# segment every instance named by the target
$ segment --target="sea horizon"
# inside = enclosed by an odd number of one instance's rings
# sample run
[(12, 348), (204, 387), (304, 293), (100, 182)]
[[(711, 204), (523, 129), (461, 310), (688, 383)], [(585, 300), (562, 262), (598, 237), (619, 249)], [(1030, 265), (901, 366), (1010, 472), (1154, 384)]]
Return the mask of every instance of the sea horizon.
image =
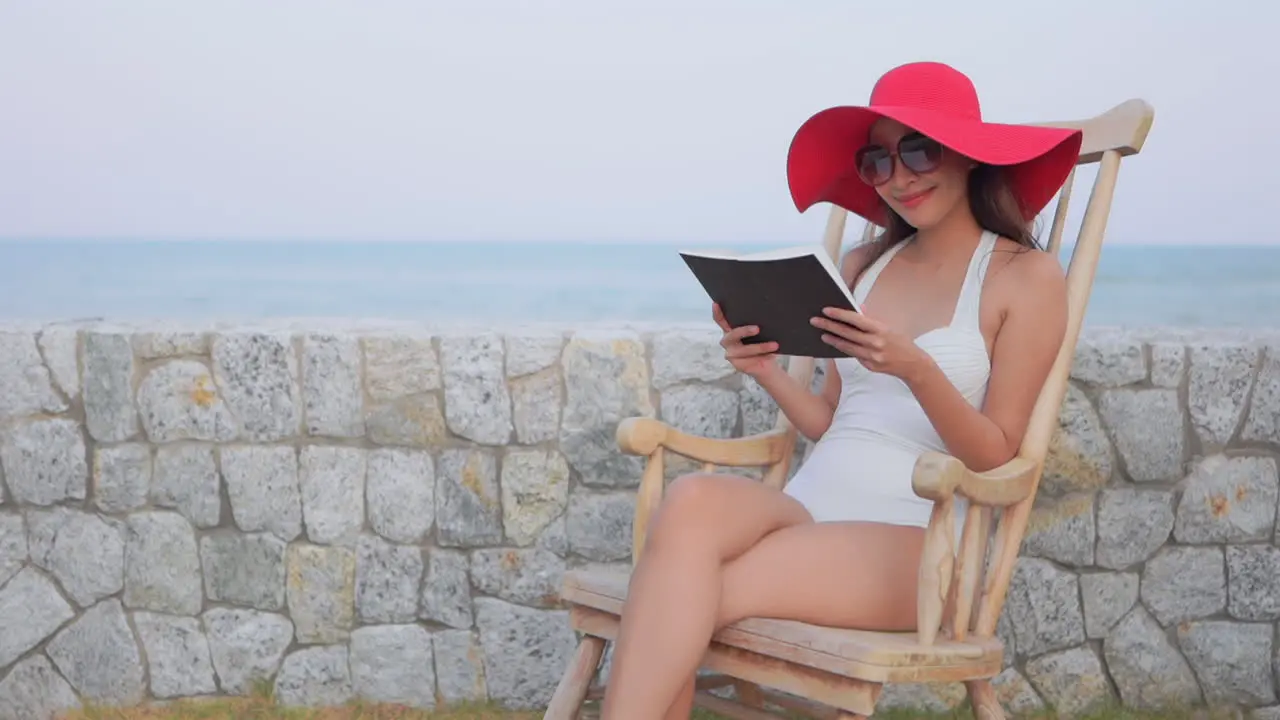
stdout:
[[(818, 244), (821, 240), (766, 242), (689, 241), (472, 240), (206, 239), (14, 238), (0, 238), (0, 320), (54, 321), (92, 316), (116, 320), (228, 320), (314, 317), (486, 325), (615, 323), (709, 323), (709, 299), (675, 252), (680, 249), (758, 250), (763, 248)], [(1104, 245), (1085, 326), (1280, 328), (1280, 245), (1142, 244), (1130, 242)], [(1069, 244), (1058, 253), (1065, 267), (1072, 248)]]

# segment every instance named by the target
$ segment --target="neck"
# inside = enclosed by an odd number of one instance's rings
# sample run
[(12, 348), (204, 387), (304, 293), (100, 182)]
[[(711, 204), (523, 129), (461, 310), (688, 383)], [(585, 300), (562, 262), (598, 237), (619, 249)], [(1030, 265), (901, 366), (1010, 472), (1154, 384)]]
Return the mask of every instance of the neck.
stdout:
[(958, 253), (962, 254), (969, 253), (978, 242), (983, 231), (966, 204), (962, 203), (937, 224), (929, 228), (917, 230), (914, 243), (922, 254), (932, 256), (942, 256)]

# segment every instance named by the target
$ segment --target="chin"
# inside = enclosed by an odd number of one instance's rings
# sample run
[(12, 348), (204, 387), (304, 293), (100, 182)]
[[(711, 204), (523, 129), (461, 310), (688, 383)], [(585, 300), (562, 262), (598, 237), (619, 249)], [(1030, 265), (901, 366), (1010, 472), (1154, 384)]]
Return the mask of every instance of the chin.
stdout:
[(918, 230), (923, 230), (928, 229), (939, 224), (943, 217), (943, 215), (932, 209), (927, 207), (920, 207), (911, 209), (901, 208), (895, 208), (896, 211), (909, 225)]

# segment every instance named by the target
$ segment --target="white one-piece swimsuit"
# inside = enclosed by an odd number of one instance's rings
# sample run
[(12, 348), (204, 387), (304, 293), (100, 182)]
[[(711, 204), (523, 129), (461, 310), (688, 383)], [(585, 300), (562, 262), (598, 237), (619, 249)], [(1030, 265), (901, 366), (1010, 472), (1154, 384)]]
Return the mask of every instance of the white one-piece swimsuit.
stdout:
[[(927, 527), (933, 503), (914, 494), (911, 485), (915, 461), (925, 451), (947, 452), (944, 444), (910, 389), (897, 377), (867, 370), (857, 359), (845, 357), (834, 360), (843, 387), (831, 424), (784, 490), (802, 503), (817, 521), (858, 521)], [(979, 324), (980, 298), (987, 267), (998, 237), (985, 231), (970, 260), (951, 322), (918, 337), (915, 344), (929, 353), (950, 381), (974, 407), (980, 407), (985, 399), (990, 371), (990, 360)], [(886, 264), (907, 243), (906, 239), (886, 251), (865, 273), (852, 290), (855, 298), (861, 305)], [(956, 503), (957, 533), (962, 526), (963, 500)]]

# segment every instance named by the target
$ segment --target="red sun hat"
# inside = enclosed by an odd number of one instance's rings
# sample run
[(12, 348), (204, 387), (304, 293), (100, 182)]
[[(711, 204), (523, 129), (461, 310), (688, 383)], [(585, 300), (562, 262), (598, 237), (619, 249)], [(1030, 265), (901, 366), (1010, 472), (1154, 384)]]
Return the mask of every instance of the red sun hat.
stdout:
[(894, 68), (877, 80), (868, 106), (840, 106), (822, 110), (803, 123), (792, 140), (787, 159), (788, 186), (797, 209), (802, 212), (822, 201), (844, 208), (884, 228), (887, 222), (884, 204), (874, 188), (861, 181), (855, 166), (855, 153), (868, 142), (870, 128), (879, 118), (890, 118), (941, 143), (945, 147), (980, 163), (1004, 167), (1010, 188), (1023, 209), (1027, 222), (1037, 216), (1061, 187), (1078, 160), (1082, 139), (1081, 130), (983, 122), (977, 93), (969, 77), (941, 62), (916, 62)]

